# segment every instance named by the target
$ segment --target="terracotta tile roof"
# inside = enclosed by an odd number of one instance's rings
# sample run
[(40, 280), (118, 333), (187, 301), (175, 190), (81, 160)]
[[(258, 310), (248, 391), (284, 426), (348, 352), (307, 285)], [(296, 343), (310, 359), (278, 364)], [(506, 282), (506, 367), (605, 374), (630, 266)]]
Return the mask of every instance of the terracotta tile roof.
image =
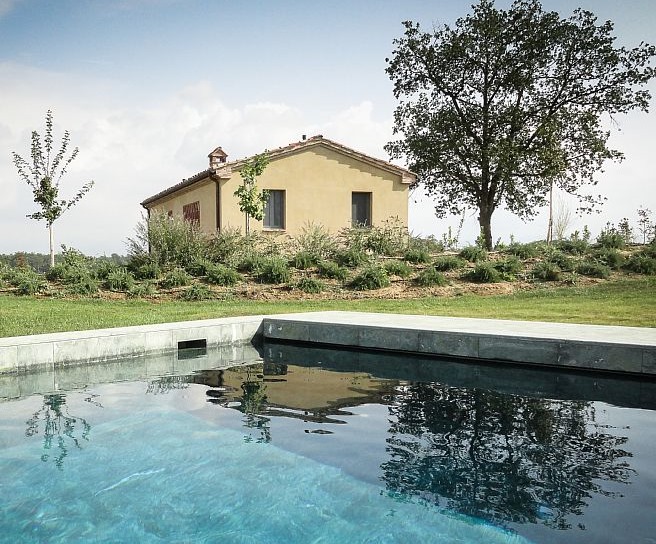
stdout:
[[(398, 166), (386, 161), (372, 157), (319, 135), (318, 135), (271, 150), (266, 150), (269, 160), (276, 160), (285, 156), (295, 153), (299, 150), (321, 145), (331, 148), (343, 154), (373, 165), (401, 176), (403, 183), (412, 184), (416, 179), (416, 174), (407, 169)], [(217, 168), (208, 168), (144, 200), (141, 205), (145, 207), (162, 198), (194, 184), (199, 181), (215, 176), (219, 178), (229, 177), (234, 170), (239, 170), (247, 161), (251, 160), (252, 156), (222, 164)]]

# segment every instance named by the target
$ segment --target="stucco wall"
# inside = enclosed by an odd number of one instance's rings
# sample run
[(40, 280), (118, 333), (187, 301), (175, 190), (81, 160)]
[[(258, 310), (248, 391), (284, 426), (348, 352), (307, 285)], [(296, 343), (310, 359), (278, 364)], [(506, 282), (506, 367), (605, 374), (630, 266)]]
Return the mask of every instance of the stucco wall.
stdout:
[(200, 226), (203, 231), (210, 233), (215, 232), (216, 226), (216, 183), (209, 179), (199, 182), (191, 187), (165, 198), (150, 209), (154, 213), (162, 213), (166, 214), (171, 210), (176, 217), (183, 217), (183, 206), (198, 201), (200, 205)]
[[(321, 225), (334, 232), (351, 225), (351, 192), (372, 192), (372, 223), (377, 226), (390, 217), (397, 217), (402, 224), (407, 226), (408, 214), (408, 185), (401, 183), (401, 176), (365, 163), (322, 146), (315, 146), (271, 161), (258, 181), (259, 188), (274, 190), (285, 190), (285, 232), (294, 235), (310, 222)], [(221, 181), (221, 229), (230, 226), (244, 228), (244, 219), (233, 191), (242, 183), (240, 174), (235, 171), (230, 179)], [(262, 230), (262, 223), (251, 220), (251, 230)]]

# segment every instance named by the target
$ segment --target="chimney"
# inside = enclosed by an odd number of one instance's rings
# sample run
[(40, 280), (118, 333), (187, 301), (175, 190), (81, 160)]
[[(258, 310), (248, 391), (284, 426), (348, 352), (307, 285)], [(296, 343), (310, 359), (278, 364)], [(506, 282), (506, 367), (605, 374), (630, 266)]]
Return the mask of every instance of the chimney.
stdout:
[(214, 169), (220, 167), (220, 165), (226, 163), (228, 155), (225, 153), (221, 147), (217, 147), (208, 155), (209, 161), (209, 167)]
[(308, 138), (307, 137), (304, 133), (302, 136), (302, 141), (304, 141)]

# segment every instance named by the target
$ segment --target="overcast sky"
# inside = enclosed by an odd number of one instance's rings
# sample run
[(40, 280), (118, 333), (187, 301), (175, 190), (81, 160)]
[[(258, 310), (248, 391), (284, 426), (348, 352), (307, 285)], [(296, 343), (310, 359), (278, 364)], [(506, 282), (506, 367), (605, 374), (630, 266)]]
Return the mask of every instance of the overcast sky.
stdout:
[[(297, 1), (123, 0), (0, 0), (0, 253), (49, 251), (46, 225), (24, 217), (37, 210), (29, 187), (17, 177), (10, 152), (15, 151), (29, 159), (31, 130), (43, 133), (45, 112), (52, 109), (57, 137), (67, 128), (80, 152), (62, 183), (62, 195), (70, 198), (81, 185), (92, 178), (96, 185), (88, 195), (55, 223), (55, 241), (93, 255), (125, 253), (125, 240), (131, 236), (142, 212), (139, 201), (207, 167), (207, 153), (220, 144), (232, 160), (300, 140), (301, 134), (319, 134), (379, 158), (388, 159), (383, 147), (392, 137), (392, 118), (395, 105), (390, 81), (384, 71), (394, 38), (402, 35), (402, 20), (419, 21), (427, 31), (435, 23), (450, 23), (468, 12), (471, 1), (365, 0)], [(653, 99), (650, 114), (634, 113), (620, 119), (611, 144), (627, 154), (624, 163), (608, 165), (595, 191), (610, 198), (601, 215), (574, 217), (571, 229), (587, 224), (595, 235), (607, 221), (616, 222), (625, 216), (635, 222), (637, 208), (642, 205), (656, 213), (656, 176), (653, 164), (656, 111)], [(543, 6), (568, 16), (577, 5), (592, 10), (601, 20), (612, 19), (620, 43), (633, 47), (642, 40), (656, 44), (656, 0), (543, 0)], [(441, 236), (449, 225), (456, 227), (460, 218), (436, 221), (432, 203), (417, 191), (410, 198), (410, 229), (416, 234)], [(493, 218), (493, 236), (508, 241), (511, 234), (522, 242), (545, 237), (546, 215), (526, 224), (500, 211)], [(472, 213), (461, 235), (461, 242), (473, 241), (479, 231)]]

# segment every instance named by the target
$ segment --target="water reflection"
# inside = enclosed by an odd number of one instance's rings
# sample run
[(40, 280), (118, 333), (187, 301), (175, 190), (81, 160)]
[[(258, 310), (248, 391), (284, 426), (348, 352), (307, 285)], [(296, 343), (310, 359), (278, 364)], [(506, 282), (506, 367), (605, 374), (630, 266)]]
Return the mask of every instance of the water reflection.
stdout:
[[(86, 419), (70, 414), (66, 402), (66, 394), (55, 394), (43, 395), (43, 405), (26, 422), (25, 436), (31, 437), (43, 434), (43, 440), (41, 460), (45, 462), (52, 460), (58, 468), (62, 471), (65, 459), (68, 455), (70, 446), (81, 449), (81, 440), (88, 441), (91, 430), (91, 426)], [(98, 404), (92, 395), (85, 399), (89, 403)]]

